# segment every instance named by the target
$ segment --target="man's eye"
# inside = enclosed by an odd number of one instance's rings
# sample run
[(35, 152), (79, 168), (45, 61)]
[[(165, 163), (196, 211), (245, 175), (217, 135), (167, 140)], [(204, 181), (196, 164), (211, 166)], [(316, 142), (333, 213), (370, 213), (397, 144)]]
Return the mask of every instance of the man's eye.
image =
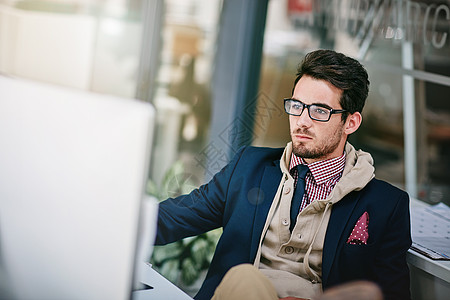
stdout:
[(329, 112), (330, 111), (324, 108), (318, 107), (314, 107), (314, 112), (318, 114), (327, 115)]
[(293, 104), (292, 107), (292, 109), (296, 110), (300, 110), (302, 107), (302, 105), (298, 104)]

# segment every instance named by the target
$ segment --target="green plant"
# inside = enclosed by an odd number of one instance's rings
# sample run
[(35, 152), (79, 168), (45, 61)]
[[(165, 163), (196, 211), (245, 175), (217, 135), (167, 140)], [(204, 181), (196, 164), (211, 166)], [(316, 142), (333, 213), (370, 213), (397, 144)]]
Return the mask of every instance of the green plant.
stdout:
[[(221, 234), (221, 229), (217, 229), (194, 237), (190, 237), (164, 246), (155, 246), (150, 261), (154, 268), (170, 281), (179, 286), (189, 287), (201, 278), (209, 267), (218, 240)], [(197, 183), (193, 182), (193, 177), (184, 171), (184, 166), (181, 161), (177, 161), (166, 173), (159, 187), (154, 181), (149, 180), (147, 186), (147, 193), (154, 196), (161, 201), (178, 195), (188, 193), (194, 188)]]

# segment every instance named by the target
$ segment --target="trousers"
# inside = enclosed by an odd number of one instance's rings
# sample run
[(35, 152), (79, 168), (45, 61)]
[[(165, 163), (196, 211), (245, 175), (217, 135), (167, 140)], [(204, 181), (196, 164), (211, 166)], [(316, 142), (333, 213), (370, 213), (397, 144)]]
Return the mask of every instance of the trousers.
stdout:
[(241, 264), (232, 268), (227, 272), (219, 285), (216, 289), (214, 294), (212, 300), (227, 300), (232, 299), (237, 300), (241, 299), (254, 300), (279, 300), (275, 289), (269, 279), (262, 274), (257, 268), (250, 264)]
[[(257, 268), (250, 264), (241, 264), (232, 268), (227, 272), (219, 285), (216, 289), (214, 294), (211, 300), (239, 300), (243, 299), (250, 300), (306, 300), (308, 299), (289, 297), (279, 299), (275, 288), (267, 277), (262, 274)], [(322, 295), (311, 300), (346, 300), (350, 299), (355, 300), (383, 300), (383, 296), (380, 288), (375, 283), (368, 281), (353, 281), (330, 288)]]

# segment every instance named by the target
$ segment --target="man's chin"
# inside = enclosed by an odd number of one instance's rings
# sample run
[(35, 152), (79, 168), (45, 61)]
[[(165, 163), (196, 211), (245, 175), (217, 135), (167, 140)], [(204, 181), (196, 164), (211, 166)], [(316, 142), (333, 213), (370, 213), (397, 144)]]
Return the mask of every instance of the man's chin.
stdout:
[(292, 151), (296, 156), (303, 157), (308, 156), (308, 155), (310, 152), (303, 143), (299, 142), (295, 143), (293, 141), (293, 146)]
[(293, 142), (292, 152), (297, 156), (300, 157), (304, 159), (315, 159), (319, 157), (318, 153), (306, 147), (307, 146), (303, 144), (305, 143), (299, 142), (295, 143)]

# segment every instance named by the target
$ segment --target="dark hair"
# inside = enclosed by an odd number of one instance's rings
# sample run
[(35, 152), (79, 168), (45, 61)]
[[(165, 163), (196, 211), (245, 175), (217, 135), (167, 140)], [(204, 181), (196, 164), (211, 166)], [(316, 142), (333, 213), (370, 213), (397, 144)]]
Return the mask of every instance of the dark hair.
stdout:
[[(327, 81), (343, 91), (340, 101), (341, 106), (351, 114), (357, 112), (361, 113), (368, 95), (369, 85), (368, 75), (366, 70), (358, 61), (343, 54), (330, 50), (317, 50), (307, 54), (299, 66), (297, 70), (296, 78), (294, 84), (293, 92), (297, 83), (304, 74), (313, 78)], [(348, 114), (343, 114), (342, 119), (345, 120)]]

